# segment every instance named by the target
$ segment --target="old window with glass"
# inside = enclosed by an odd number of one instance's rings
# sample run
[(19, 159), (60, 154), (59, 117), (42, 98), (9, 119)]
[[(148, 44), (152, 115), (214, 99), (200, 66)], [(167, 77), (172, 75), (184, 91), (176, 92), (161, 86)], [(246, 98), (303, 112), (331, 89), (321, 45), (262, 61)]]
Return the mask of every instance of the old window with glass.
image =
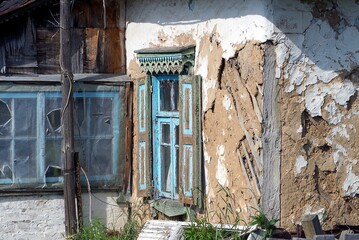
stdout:
[(193, 65), (194, 47), (182, 47), (184, 48), (148, 49), (137, 51), (142, 70), (149, 75), (136, 81), (137, 109), (138, 126), (137, 131), (139, 139), (137, 151), (138, 179), (137, 186), (139, 195), (178, 200), (185, 203), (200, 204), (203, 193), (201, 183), (202, 174), (201, 125), (201, 80), (199, 76), (193, 76), (190, 69)]
[[(62, 117), (60, 85), (23, 85), (8, 83), (0, 83), (0, 188), (5, 189), (34, 187), (39, 188), (62, 187), (63, 164), (61, 157), (62, 142), (61, 125)], [(90, 181), (93, 187), (108, 188), (119, 188), (123, 183), (123, 176), (125, 153), (124, 141), (126, 128), (125, 124), (126, 106), (125, 91), (123, 86), (106, 86), (77, 83), (74, 87), (74, 119), (75, 151), (79, 153), (80, 164)]]

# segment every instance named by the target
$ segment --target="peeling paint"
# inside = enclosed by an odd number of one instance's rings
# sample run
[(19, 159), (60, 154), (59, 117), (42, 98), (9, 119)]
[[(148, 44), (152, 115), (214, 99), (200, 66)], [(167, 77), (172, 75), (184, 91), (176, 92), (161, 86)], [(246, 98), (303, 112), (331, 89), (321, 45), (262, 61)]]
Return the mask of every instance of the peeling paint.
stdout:
[(217, 149), (217, 156), (219, 157), (217, 165), (216, 176), (216, 178), (219, 184), (223, 187), (227, 187), (228, 185), (228, 172), (227, 168), (225, 164), (225, 149), (223, 145), (219, 145)]
[(351, 165), (347, 166), (347, 176), (345, 180), (343, 185), (344, 195), (347, 196), (355, 197), (355, 195), (359, 194), (359, 176), (358, 176), (353, 173), (353, 165), (357, 165), (354, 167), (358, 168), (358, 161), (353, 161), (353, 162)]
[(340, 155), (344, 156), (348, 156), (348, 154), (346, 150), (342, 145), (338, 144), (337, 143), (335, 147), (336, 149), (336, 150), (333, 154), (333, 159), (335, 164), (338, 164), (341, 160), (341, 159)]
[(231, 100), (228, 95), (224, 95), (222, 103), (224, 108), (228, 111), (228, 110), (232, 109), (232, 104)]
[(343, 138), (347, 139), (349, 142), (350, 138), (350, 137), (346, 129), (346, 125), (344, 124), (340, 125), (342, 126), (337, 126), (333, 128), (331, 132), (331, 136), (334, 138), (337, 134), (338, 135)]
[(326, 209), (325, 208), (320, 206), (316, 207), (317, 208), (319, 209), (315, 210), (312, 209), (316, 209), (312, 207), (314, 206), (306, 206), (303, 216), (306, 215), (317, 215), (319, 219), (320, 222), (323, 223), (325, 217), (326, 211)]
[(301, 173), (303, 167), (304, 168), (306, 167), (308, 163), (302, 155), (301, 155), (296, 158), (295, 169), (295, 173), (296, 175)]
[(330, 85), (326, 85), (320, 84), (315, 85), (309, 89), (307, 89), (305, 99), (305, 104), (306, 108), (312, 117), (318, 116), (322, 116), (321, 108), (322, 108), (326, 96), (330, 95), (336, 103), (345, 107), (350, 98), (355, 94), (356, 90), (351, 81), (347, 80), (343, 82), (337, 82)]
[(332, 125), (337, 125), (341, 120), (343, 116), (341, 113), (342, 112), (336, 111), (338, 110), (335, 103), (334, 102), (330, 102), (324, 109), (329, 113), (329, 123), (334, 124)]

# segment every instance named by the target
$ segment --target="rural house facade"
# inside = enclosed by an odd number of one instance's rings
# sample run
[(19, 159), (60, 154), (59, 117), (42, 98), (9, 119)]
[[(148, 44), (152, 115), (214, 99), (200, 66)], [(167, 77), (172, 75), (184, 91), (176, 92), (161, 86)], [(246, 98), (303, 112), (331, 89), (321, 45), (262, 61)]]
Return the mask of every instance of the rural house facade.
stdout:
[[(241, 220), (248, 222), (254, 208), (263, 210), (269, 217), (280, 219), (280, 226), (293, 232), (304, 214), (318, 214), (325, 230), (344, 225), (353, 226), (359, 223), (359, 173), (357, 131), (359, 127), (358, 70), (359, 4), (354, 0), (320, 1), (286, 1), (268, 0), (240, 1), (189, 0), (171, 1), (118, 0), (94, 1), (75, 0), (73, 6), (72, 53), (75, 105), (75, 135), (81, 164), (90, 181), (92, 195), (89, 199), (84, 175), (84, 210), (85, 218), (98, 215), (109, 225), (119, 227), (126, 219), (128, 201), (149, 211), (145, 217), (183, 219), (188, 205), (196, 212), (209, 211), (214, 222), (221, 220), (220, 211), (229, 202)], [(61, 192), (61, 110), (59, 104), (58, 25), (58, 1), (8, 1), (0, 2), (0, 67), (2, 72), (0, 98), (0, 157), (1, 211), (0, 222), (10, 239), (21, 233), (32, 234), (39, 239), (49, 237), (60, 238), (64, 231), (63, 202)], [(16, 220), (12, 216), (14, 211), (21, 213)], [(33, 225), (47, 231), (38, 231)]]

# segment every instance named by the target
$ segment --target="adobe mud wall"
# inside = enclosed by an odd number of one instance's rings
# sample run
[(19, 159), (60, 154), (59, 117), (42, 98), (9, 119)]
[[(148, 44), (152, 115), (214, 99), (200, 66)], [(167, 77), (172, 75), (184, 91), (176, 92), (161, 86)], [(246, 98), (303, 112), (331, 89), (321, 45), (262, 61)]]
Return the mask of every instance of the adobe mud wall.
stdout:
[(276, 33), (277, 44), (276, 48), (277, 58), (276, 76), (282, 84), (281, 93), (282, 99), (281, 106), (282, 138), (281, 173), (281, 222), (282, 226), (293, 230), (296, 223), (300, 222), (302, 216), (309, 213), (318, 214), (323, 224), (324, 229), (331, 229), (335, 225), (359, 225), (359, 173), (358, 152), (359, 144), (357, 140), (359, 123), (359, 101), (357, 97), (358, 82), (359, 44), (356, 40), (359, 36), (359, 4), (354, 1), (308, 1), (274, 1), (274, 22), (277, 28)]
[[(359, 220), (359, 172), (357, 135), (359, 108), (357, 96), (359, 73), (358, 67), (359, 57), (358, 49), (359, 7), (355, 0), (331, 1), (307, 1), (273, 0), (240, 1), (230, 0), (219, 4), (216, 0), (178, 1), (153, 1), (135, 0), (127, 4), (127, 21), (126, 44), (128, 73), (134, 78), (141, 75), (134, 51), (145, 47), (196, 45), (195, 73), (202, 76), (202, 107), (203, 147), (204, 151), (206, 207), (214, 216), (213, 221), (224, 220), (217, 213), (228, 206), (223, 202), (229, 202), (240, 218), (247, 221), (253, 207), (262, 208), (269, 217), (280, 218), (280, 225), (293, 231), (305, 213), (318, 213), (325, 229), (333, 228), (335, 224), (358, 224)], [(136, 181), (136, 151), (134, 151), (134, 184)], [(134, 140), (135, 150), (137, 139), (135, 135)]]
[[(269, 14), (267, 3), (263, 1), (227, 1), (219, 6), (217, 1), (196, 1), (192, 2), (184, 1), (154, 1), (150, 3), (138, 0), (128, 3), (127, 16), (126, 44), (129, 74), (134, 78), (141, 76), (135, 57), (134, 51), (142, 48), (151, 47), (177, 46), (196, 44), (195, 73), (202, 76), (202, 120), (205, 176), (205, 200), (206, 208), (211, 215), (210, 219), (216, 222), (230, 220), (237, 216), (248, 223), (250, 214), (255, 213), (252, 207), (259, 208), (262, 168), (262, 133), (263, 83), (264, 45), (260, 42), (265, 42), (274, 27), (264, 18)], [(229, 208), (235, 212), (225, 220), (221, 209)], [(137, 181), (137, 158), (136, 151), (134, 151), (134, 183)], [(134, 150), (137, 144), (137, 136), (134, 136)], [(138, 126), (135, 116), (134, 121), (134, 130)], [(135, 103), (134, 110), (136, 117), (137, 107)], [(136, 194), (136, 184), (134, 184), (134, 190)], [(161, 16), (155, 15), (160, 12)]]

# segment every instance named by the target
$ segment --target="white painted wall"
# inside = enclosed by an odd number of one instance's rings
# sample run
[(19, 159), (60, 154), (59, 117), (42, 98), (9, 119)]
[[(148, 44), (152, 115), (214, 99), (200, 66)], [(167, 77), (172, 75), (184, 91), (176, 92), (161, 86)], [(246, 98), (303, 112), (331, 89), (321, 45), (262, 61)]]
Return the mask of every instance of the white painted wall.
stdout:
[[(0, 228), (1, 230), (0, 239), (15, 240), (57, 240), (64, 239), (65, 233), (65, 227), (64, 223), (65, 219), (63, 195), (52, 195), (16, 196), (0, 197)], [(83, 211), (85, 223), (89, 225), (89, 218), (91, 214), (92, 219), (99, 219), (106, 224), (109, 229), (119, 229), (123, 226), (127, 219), (127, 206), (117, 206), (116, 201), (117, 193), (93, 193), (91, 200), (91, 212), (89, 212), (89, 194), (83, 194)]]
[[(348, 72), (359, 65), (359, 42), (354, 40), (359, 38), (359, 5), (353, 0), (338, 1), (336, 9), (339, 13), (341, 20), (336, 30), (324, 19), (314, 18), (312, 14), (312, 6), (288, 0), (274, 0), (274, 11), (275, 37), (277, 44), (277, 64), (276, 75), (279, 79), (283, 73), (285, 80), (285, 92), (290, 93), (296, 93), (308, 113), (313, 117), (319, 116), (324, 118), (331, 126), (331, 131), (326, 139), (327, 144), (336, 150), (328, 161), (333, 161), (337, 166), (337, 170), (344, 167), (348, 175), (342, 184), (343, 196), (353, 196), (359, 193), (359, 176), (355, 175), (352, 171), (358, 160), (348, 155), (350, 145), (344, 147), (340, 143), (344, 137), (348, 142), (355, 141), (348, 132), (356, 132), (354, 125), (348, 123), (356, 117), (357, 112), (348, 112), (340, 110), (347, 107), (348, 102), (357, 92), (359, 86), (354, 86), (353, 82), (348, 79), (341, 81), (336, 81), (339, 75)], [(289, 64), (283, 68), (285, 61)], [(303, 156), (298, 155), (297, 159)]]
[[(154, 0), (150, 2), (145, 0), (134, 0), (128, 2), (126, 15), (127, 19), (126, 40), (127, 65), (135, 58), (134, 51), (143, 48), (158, 46), (175, 46), (182, 45), (175, 39), (182, 34), (190, 34), (198, 47), (204, 33), (214, 34), (224, 50), (223, 57), (228, 58), (234, 56), (235, 45), (251, 40), (265, 41), (272, 36), (273, 28), (271, 21), (271, 8), (270, 1), (262, 0), (253, 0), (249, 1), (239, 0), (228, 0), (219, 2), (215, 0), (195, 0), (191, 1), (183, 0), (170, 0), (166, 1)], [(205, 60), (196, 58), (197, 73), (207, 77)]]

